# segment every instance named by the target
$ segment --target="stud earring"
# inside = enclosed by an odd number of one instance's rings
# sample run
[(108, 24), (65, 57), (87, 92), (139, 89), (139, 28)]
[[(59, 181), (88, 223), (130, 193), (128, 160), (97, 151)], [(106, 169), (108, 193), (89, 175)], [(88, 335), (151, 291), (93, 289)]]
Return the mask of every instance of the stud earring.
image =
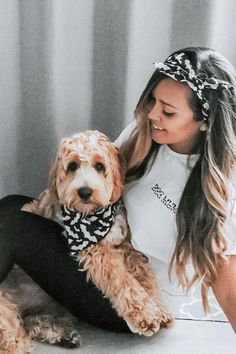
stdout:
[(202, 124), (204, 125), (200, 126), (200, 131), (205, 132), (203, 131), (207, 131), (208, 128), (207, 128), (206, 124)]

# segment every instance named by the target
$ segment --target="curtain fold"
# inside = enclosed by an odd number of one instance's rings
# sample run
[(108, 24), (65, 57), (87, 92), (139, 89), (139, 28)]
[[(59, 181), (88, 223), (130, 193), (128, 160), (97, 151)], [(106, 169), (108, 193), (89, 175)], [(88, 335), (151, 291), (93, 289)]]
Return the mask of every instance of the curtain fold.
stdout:
[(0, 56), (1, 66), (0, 111), (1, 134), (0, 145), (0, 196), (12, 193), (22, 193), (36, 196), (46, 186), (49, 167), (53, 159), (59, 140), (64, 136), (86, 129), (98, 129), (108, 134), (111, 139), (115, 139), (119, 133), (133, 118), (133, 110), (153, 70), (153, 61), (163, 61), (174, 50), (193, 45), (213, 47), (218, 50), (236, 66), (236, 52), (234, 46), (236, 38), (236, 29), (234, 16), (236, 4), (233, 0), (67, 0), (0, 0)]

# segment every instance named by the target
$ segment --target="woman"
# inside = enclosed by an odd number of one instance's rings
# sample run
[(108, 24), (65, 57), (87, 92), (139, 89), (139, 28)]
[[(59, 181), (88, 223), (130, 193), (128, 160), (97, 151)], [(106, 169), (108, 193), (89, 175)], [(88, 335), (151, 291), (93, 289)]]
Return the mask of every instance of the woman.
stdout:
[[(235, 205), (236, 193), (235, 185), (236, 181), (235, 167), (236, 157), (236, 114), (235, 90), (236, 76), (233, 67), (220, 54), (205, 48), (187, 48), (173, 54), (163, 63), (155, 64), (156, 69), (142, 95), (135, 111), (137, 124), (128, 128), (118, 140), (119, 144), (124, 140), (121, 150), (128, 162), (127, 185), (124, 196), (129, 222), (132, 232), (134, 246), (151, 257), (152, 262), (160, 276), (164, 275), (162, 283), (169, 296), (182, 296), (181, 291), (176, 291), (178, 283), (189, 290), (197, 280), (201, 280), (200, 284), (204, 309), (208, 310), (207, 291), (211, 286), (220, 304), (235, 330), (236, 330), (236, 285), (236, 260), (236, 209)], [(171, 286), (166, 276), (169, 267), (169, 273), (176, 268), (177, 282)], [(195, 286), (192, 299), (196, 300), (197, 292)], [(128, 140), (129, 130), (134, 130)]]
[[(168, 281), (168, 268), (176, 270), (179, 283), (189, 289), (197, 280), (201, 281), (204, 308), (207, 308), (207, 289), (212, 287), (218, 300), (236, 332), (236, 288), (229, 285), (236, 281), (235, 212), (234, 208), (235, 188), (232, 182), (235, 165), (236, 139), (235, 100), (236, 77), (232, 66), (222, 57), (214, 51), (202, 48), (188, 48), (175, 53), (169, 57), (165, 63), (156, 64), (157, 68), (142, 95), (135, 112), (136, 124), (132, 124), (117, 141), (128, 164), (127, 185), (124, 195), (134, 246), (149, 256), (155, 268), (157, 264), (157, 275), (166, 283), (172, 284)], [(20, 208), (29, 198), (19, 196), (9, 196), (0, 201), (0, 282), (4, 279), (14, 263), (18, 264), (45, 290), (75, 315), (95, 325), (115, 331), (129, 331), (127, 325), (111, 308), (109, 303), (91, 283), (87, 283), (83, 273), (78, 272), (76, 264), (66, 251), (65, 241), (58, 236), (61, 229), (56, 223), (36, 215), (21, 212)], [(175, 280), (171, 287), (177, 287)]]

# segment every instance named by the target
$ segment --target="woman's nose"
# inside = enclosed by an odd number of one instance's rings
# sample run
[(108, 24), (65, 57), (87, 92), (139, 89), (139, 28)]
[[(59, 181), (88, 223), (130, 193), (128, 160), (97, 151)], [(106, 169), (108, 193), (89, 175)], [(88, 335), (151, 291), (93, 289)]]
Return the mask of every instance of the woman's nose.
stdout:
[(160, 120), (161, 118), (161, 114), (160, 107), (156, 106), (158, 105), (156, 104), (149, 110), (148, 115), (149, 119), (154, 120)]

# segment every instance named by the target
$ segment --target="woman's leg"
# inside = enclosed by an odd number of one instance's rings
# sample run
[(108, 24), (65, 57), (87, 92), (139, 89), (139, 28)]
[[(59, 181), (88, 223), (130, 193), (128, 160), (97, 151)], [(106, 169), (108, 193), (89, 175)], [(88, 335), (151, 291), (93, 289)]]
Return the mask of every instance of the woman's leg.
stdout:
[(67, 241), (61, 234), (62, 230), (61, 226), (52, 221), (31, 213), (20, 211), (21, 206), (30, 200), (30, 198), (21, 196), (9, 196), (0, 200), (0, 283), (4, 279), (12, 267), (14, 263), (18, 264), (21, 268), (39, 284), (46, 292), (60, 303), (75, 316), (96, 326), (119, 332), (130, 332), (125, 321), (117, 315), (116, 311), (112, 309), (109, 300), (105, 299), (99, 290), (90, 282), (86, 281), (85, 273), (78, 271), (78, 264), (69, 254), (67, 248)]

